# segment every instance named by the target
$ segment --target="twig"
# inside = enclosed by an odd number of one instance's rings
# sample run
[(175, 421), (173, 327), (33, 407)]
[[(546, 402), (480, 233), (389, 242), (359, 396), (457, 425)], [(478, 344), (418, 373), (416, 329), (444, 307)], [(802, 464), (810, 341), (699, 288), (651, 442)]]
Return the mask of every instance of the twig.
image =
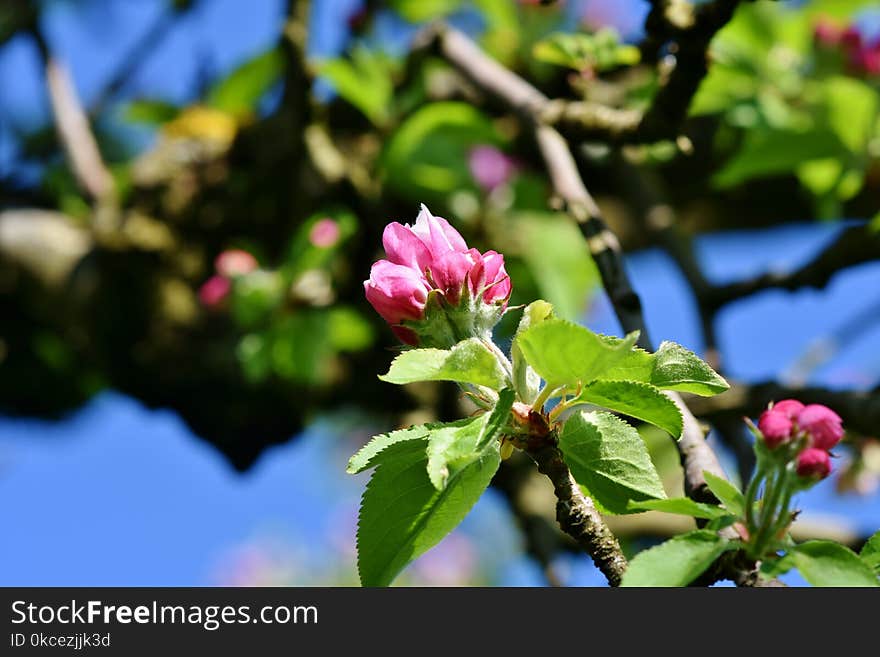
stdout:
[(700, 301), (712, 309), (716, 309), (731, 302), (767, 289), (778, 288), (793, 290), (802, 287), (820, 288), (825, 286), (838, 271), (865, 262), (880, 259), (880, 234), (871, 231), (867, 225), (859, 225), (844, 229), (836, 239), (812, 260), (793, 272), (789, 273), (768, 273), (749, 280), (711, 288), (705, 291)]
[(641, 50), (648, 58), (655, 59), (662, 45), (668, 41), (670, 54), (674, 59), (674, 68), (669, 72), (645, 113), (600, 106), (593, 102), (557, 100), (549, 104), (543, 118), (546, 123), (556, 126), (568, 139), (577, 140), (600, 138), (612, 143), (642, 143), (674, 138), (684, 123), (691, 101), (708, 72), (708, 47), (717, 32), (731, 19), (740, 0), (716, 0), (694, 7), (691, 3), (678, 0), (653, 0), (653, 7), (646, 20), (647, 40)]
[(135, 42), (122, 59), (121, 63), (114, 74), (99, 93), (96, 100), (92, 103), (89, 114), (93, 116), (99, 115), (105, 108), (126, 86), (134, 77), (137, 70), (147, 59), (150, 54), (155, 51), (158, 45), (164, 38), (170, 28), (175, 24), (175, 20), (181, 13), (190, 9), (194, 5), (186, 3), (170, 3), (159, 15), (150, 26)]
[(46, 80), (56, 128), (60, 140), (71, 168), (80, 187), (95, 201), (105, 201), (114, 194), (113, 178), (103, 161), (97, 142), (92, 132), (86, 115), (66, 67), (52, 55), (41, 32), (35, 27), (31, 32), (44, 62)]
[(538, 470), (552, 481), (557, 499), (556, 517), (560, 527), (580, 545), (592, 558), (596, 566), (605, 576), (611, 586), (618, 586), (627, 566), (627, 562), (614, 535), (610, 530), (596, 508), (591, 498), (584, 495), (564, 461), (560, 450), (555, 445), (546, 443), (528, 452), (538, 465)]

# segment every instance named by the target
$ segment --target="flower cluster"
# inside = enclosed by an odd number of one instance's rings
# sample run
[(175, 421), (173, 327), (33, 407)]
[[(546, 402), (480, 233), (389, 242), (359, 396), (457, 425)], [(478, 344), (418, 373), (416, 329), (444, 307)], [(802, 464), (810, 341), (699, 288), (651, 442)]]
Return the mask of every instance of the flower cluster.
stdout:
[(414, 226), (391, 223), (384, 229), (383, 244), (387, 258), (373, 264), (369, 279), (364, 282), (366, 298), (402, 341), (410, 345), (448, 347), (468, 337), (485, 335), (498, 321), (506, 308), (511, 292), (511, 281), (505, 270), (503, 256), (495, 251), (480, 252), (468, 247), (461, 235), (444, 218), (436, 217), (423, 205)]
[(833, 411), (824, 405), (816, 404), (805, 405), (796, 400), (788, 399), (772, 405), (759, 417), (758, 428), (767, 447), (773, 451), (784, 445), (792, 445), (797, 455), (797, 474), (802, 477), (822, 479), (832, 472), (829, 451), (841, 441), (844, 432), (841, 418)]
[(814, 37), (817, 44), (826, 49), (839, 49), (845, 55), (848, 66), (853, 72), (864, 75), (880, 75), (880, 38), (867, 39), (857, 25), (852, 24), (845, 27), (839, 27), (828, 19), (818, 21), (814, 29)]
[(225, 301), (232, 289), (232, 280), (237, 277), (245, 275), (258, 268), (258, 264), (254, 256), (247, 252), (239, 249), (229, 249), (219, 254), (214, 263), (215, 273), (200, 287), (198, 295), (202, 305), (208, 308), (216, 309)]

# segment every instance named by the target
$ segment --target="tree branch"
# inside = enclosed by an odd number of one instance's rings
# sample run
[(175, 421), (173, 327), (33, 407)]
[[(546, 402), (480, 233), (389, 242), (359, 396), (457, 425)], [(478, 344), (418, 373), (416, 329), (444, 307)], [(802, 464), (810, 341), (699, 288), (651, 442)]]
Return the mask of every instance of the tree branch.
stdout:
[(584, 495), (564, 461), (561, 452), (555, 444), (546, 443), (528, 451), (537, 464), (539, 471), (552, 481), (557, 499), (556, 517), (560, 527), (580, 545), (592, 558), (596, 566), (605, 576), (611, 586), (618, 586), (627, 567), (627, 562), (614, 535), (607, 526), (590, 498)]
[[(577, 141), (598, 138), (615, 143), (643, 143), (676, 137), (686, 118), (691, 101), (708, 72), (708, 47), (715, 34), (731, 19), (740, 0), (716, 0), (696, 6), (682, 0), (654, 0), (645, 25), (648, 36), (641, 50), (649, 59), (656, 59), (661, 47), (668, 41), (670, 54), (674, 61), (674, 66), (668, 73), (662, 72), (665, 78), (646, 112), (605, 107), (589, 101), (574, 101), (556, 100), (549, 104), (543, 118), (544, 122), (557, 127), (569, 139)], [(668, 68), (668, 60), (662, 64)]]
[(96, 140), (92, 132), (86, 115), (66, 67), (52, 55), (42, 34), (35, 26), (32, 33), (44, 63), (47, 86), (57, 132), (73, 173), (80, 187), (93, 199), (97, 201), (108, 200), (114, 193), (114, 184), (112, 176), (104, 163)]
[(871, 231), (868, 224), (845, 228), (837, 238), (814, 258), (797, 270), (786, 274), (768, 273), (749, 280), (710, 288), (704, 291), (701, 297), (701, 303), (707, 304), (713, 310), (731, 302), (767, 289), (778, 288), (793, 290), (802, 287), (820, 288), (825, 286), (838, 271), (862, 263), (880, 259), (880, 234)]

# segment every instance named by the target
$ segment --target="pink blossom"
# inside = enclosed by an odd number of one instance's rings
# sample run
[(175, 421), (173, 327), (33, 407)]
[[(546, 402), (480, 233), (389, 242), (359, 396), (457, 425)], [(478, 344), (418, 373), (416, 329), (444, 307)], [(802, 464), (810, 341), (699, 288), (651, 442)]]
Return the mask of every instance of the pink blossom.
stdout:
[(833, 411), (824, 405), (816, 404), (811, 404), (804, 407), (797, 416), (798, 427), (810, 435), (812, 448), (829, 451), (842, 439), (844, 432), (842, 425), (842, 419)]
[(254, 256), (246, 251), (239, 249), (229, 249), (220, 253), (215, 260), (215, 270), (221, 277), (232, 278), (249, 273), (257, 268), (258, 264)]
[(769, 448), (773, 449), (782, 444), (788, 441), (791, 437), (793, 426), (792, 420), (786, 414), (777, 412), (775, 407), (763, 412), (759, 419), (758, 427), (764, 437), (764, 441)]
[[(381, 259), (372, 266), (369, 280), (364, 283), (366, 298), (374, 308), (394, 329), (401, 328), (400, 323), (404, 320), (417, 320), (422, 316), (430, 287), (426, 280), (415, 269)], [(406, 343), (414, 344), (415, 334), (411, 331), (403, 331), (395, 330), (395, 334)]]
[(843, 37), (844, 31), (831, 21), (823, 18), (818, 21), (814, 27), (814, 37), (816, 42), (820, 45), (827, 48), (838, 45)]
[(804, 404), (797, 400), (791, 399), (786, 399), (781, 401), (774, 403), (771, 410), (775, 413), (778, 413), (783, 415), (793, 421), (804, 407)]
[(829, 455), (827, 451), (811, 447), (801, 452), (797, 460), (796, 471), (799, 476), (813, 478), (822, 479), (828, 476), (832, 469)]
[(202, 305), (209, 308), (216, 308), (224, 301), (231, 291), (231, 282), (228, 278), (218, 275), (214, 275), (207, 280), (200, 288), (198, 294), (199, 299)]
[(403, 341), (409, 344), (416, 344), (418, 338), (413, 330), (399, 325), (406, 320), (423, 320), (429, 291), (438, 291), (447, 305), (458, 306), (465, 294), (503, 312), (511, 292), (511, 284), (504, 267), (503, 256), (493, 251), (482, 254), (476, 249), (469, 249), (463, 238), (445, 219), (433, 216), (424, 204), (413, 226), (393, 222), (384, 229), (383, 242), (387, 259), (376, 262), (372, 267), (370, 277), (364, 284), (367, 299)]
[(468, 157), (468, 163), (471, 174), (478, 186), (486, 192), (490, 192), (509, 181), (517, 169), (515, 162), (508, 156), (495, 147), (487, 145), (480, 145), (470, 150)]
[(330, 218), (323, 218), (316, 222), (312, 227), (309, 233), (309, 240), (312, 245), (321, 248), (329, 248), (335, 245), (338, 241), (341, 235), (341, 231), (337, 222)]

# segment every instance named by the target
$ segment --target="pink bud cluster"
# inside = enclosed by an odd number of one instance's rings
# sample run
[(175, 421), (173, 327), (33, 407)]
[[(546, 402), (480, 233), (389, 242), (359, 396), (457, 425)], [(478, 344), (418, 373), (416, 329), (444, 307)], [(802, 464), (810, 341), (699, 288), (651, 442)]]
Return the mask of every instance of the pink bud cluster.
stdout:
[(228, 249), (218, 255), (214, 262), (215, 273), (200, 287), (198, 297), (203, 306), (214, 309), (219, 308), (231, 292), (233, 279), (251, 272), (257, 268), (258, 264), (254, 256), (244, 250), (236, 249)]
[(824, 405), (816, 404), (805, 405), (795, 399), (787, 399), (774, 404), (759, 417), (758, 427), (768, 448), (772, 450), (788, 444), (797, 444), (803, 446), (797, 457), (797, 472), (800, 476), (820, 479), (826, 477), (831, 471), (830, 450), (840, 442), (844, 433), (841, 418), (833, 411)]
[(505, 270), (503, 256), (495, 251), (480, 252), (468, 247), (461, 235), (443, 218), (433, 216), (423, 204), (414, 226), (392, 222), (384, 229), (383, 244), (387, 258), (373, 263), (369, 279), (364, 282), (366, 298), (403, 342), (412, 345), (419, 343), (418, 334), (412, 328), (402, 325), (405, 321), (416, 322), (425, 318), (426, 305), (432, 292), (439, 293), (447, 305), (454, 306), (475, 301), (480, 305), (494, 306), (503, 312), (511, 293), (511, 281)]
[(855, 73), (873, 76), (880, 75), (880, 38), (867, 40), (856, 25), (850, 25), (846, 27), (840, 27), (827, 19), (822, 19), (814, 27), (814, 38), (817, 44), (826, 49), (840, 49), (845, 56), (850, 70)]

